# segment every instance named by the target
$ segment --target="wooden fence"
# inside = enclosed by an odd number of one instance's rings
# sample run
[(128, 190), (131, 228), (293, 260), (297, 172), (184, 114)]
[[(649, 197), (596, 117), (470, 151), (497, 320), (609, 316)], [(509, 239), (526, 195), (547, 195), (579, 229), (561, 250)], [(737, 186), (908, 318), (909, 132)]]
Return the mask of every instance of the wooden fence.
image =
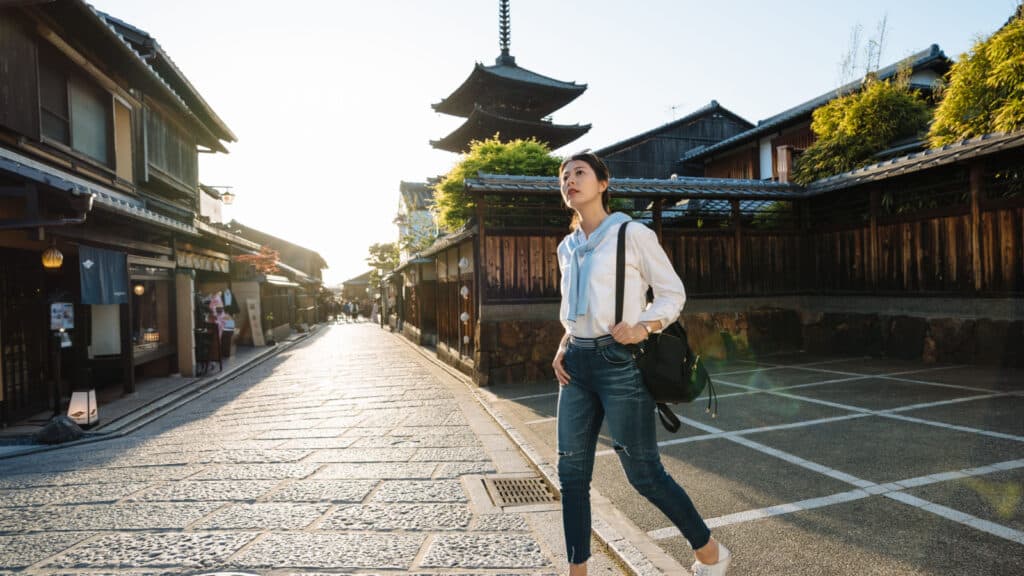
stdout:
[[(987, 164), (959, 165), (889, 179), (794, 202), (795, 206), (785, 208), (797, 216), (767, 227), (753, 210), (739, 215), (736, 199), (732, 213), (726, 210), (700, 218), (666, 220), (661, 228), (662, 244), (691, 297), (762, 296), (790, 294), (842, 294), (928, 296), (1004, 296), (1024, 294), (1024, 167), (1019, 160), (1005, 159)], [(555, 248), (567, 229), (500, 226), (504, 206), (485, 216), (489, 225), (481, 245), (482, 280), (487, 302), (557, 301), (560, 277)]]

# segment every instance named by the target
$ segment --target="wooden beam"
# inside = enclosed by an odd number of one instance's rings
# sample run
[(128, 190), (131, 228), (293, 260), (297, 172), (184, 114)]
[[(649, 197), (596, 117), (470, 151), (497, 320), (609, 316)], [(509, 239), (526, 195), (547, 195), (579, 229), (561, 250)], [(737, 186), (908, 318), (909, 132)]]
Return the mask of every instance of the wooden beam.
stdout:
[(654, 229), (660, 244), (662, 240), (662, 217), (663, 199), (657, 199), (652, 202), (653, 212), (653, 223)]
[(734, 232), (734, 254), (735, 264), (734, 268), (735, 272), (735, 284), (734, 288), (737, 293), (742, 293), (742, 281), (743, 277), (742, 260), (742, 227), (740, 207), (740, 202), (737, 198), (730, 200), (732, 211), (732, 216)]
[(487, 294), (486, 261), (487, 257), (485, 240), (486, 236), (485, 225), (485, 199), (483, 193), (476, 193), (476, 213), (478, 232), (474, 242), (474, 270), (478, 295), (477, 300), (477, 309), (478, 313), (477, 318), (481, 317), (479, 314), (487, 299)]
[(881, 209), (881, 191), (876, 187), (870, 191), (869, 218), (869, 262), (868, 269), (870, 290), (875, 291), (878, 285), (878, 265), (879, 251), (878, 220)]
[(52, 235), (88, 241), (115, 247), (167, 256), (171, 256), (175, 253), (171, 247), (128, 239), (91, 230), (83, 230), (79, 228), (62, 227), (50, 229)]
[(982, 274), (980, 227), (981, 229), (981, 206), (984, 189), (984, 164), (980, 162), (973, 162), (969, 168), (970, 210), (970, 239), (973, 283), (975, 292), (981, 292), (983, 287)]

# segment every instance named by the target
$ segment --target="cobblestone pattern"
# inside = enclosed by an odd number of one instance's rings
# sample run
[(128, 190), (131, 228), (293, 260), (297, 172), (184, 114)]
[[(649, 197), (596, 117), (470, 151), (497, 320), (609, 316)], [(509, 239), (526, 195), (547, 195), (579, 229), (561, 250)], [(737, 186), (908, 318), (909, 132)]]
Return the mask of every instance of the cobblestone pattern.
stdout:
[(89, 451), (60, 450), (5, 460), (0, 475), (0, 576), (10, 574), (191, 574), (230, 570), (301, 574), (440, 574), (452, 569), (465, 576), (556, 575), (556, 558), (547, 556), (521, 514), (476, 513), (459, 476), (494, 472), (496, 468), (447, 385), (435, 379), (415, 352), (386, 332), (365, 324), (332, 327), (127, 436), (90, 445)]

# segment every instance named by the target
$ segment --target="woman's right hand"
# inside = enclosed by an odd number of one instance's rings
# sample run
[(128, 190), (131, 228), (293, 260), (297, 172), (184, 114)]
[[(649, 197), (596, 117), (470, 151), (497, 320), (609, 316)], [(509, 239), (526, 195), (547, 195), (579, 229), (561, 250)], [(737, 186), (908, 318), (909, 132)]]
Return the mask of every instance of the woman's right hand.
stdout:
[(564, 363), (565, 349), (559, 348), (553, 360), (552, 365), (557, 380), (562, 387), (563, 387), (569, 384), (570, 378), (568, 373), (565, 368)]

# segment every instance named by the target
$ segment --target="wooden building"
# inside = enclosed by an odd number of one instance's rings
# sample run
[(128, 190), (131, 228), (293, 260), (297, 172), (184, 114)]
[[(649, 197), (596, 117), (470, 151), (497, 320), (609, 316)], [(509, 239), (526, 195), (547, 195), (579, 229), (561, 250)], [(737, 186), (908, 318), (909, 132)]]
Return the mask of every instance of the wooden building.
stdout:
[[(794, 159), (816, 139), (810, 128), (813, 111), (839, 97), (861, 89), (864, 80), (857, 80), (759, 122), (753, 127), (718, 142), (694, 148), (679, 157), (674, 172), (681, 175), (720, 178), (769, 179), (786, 182), (790, 179)], [(906, 59), (911, 69), (910, 86), (930, 96), (936, 83), (950, 68), (951, 62), (936, 44)], [(876, 71), (875, 75), (880, 81), (895, 77), (902, 63), (895, 63)], [(909, 146), (898, 148), (888, 152), (891, 157), (922, 149), (921, 142), (908, 142)]]
[(709, 104), (678, 119), (595, 151), (607, 164), (612, 175), (617, 178), (641, 178), (666, 179), (678, 171), (679, 158), (692, 150), (716, 144), (753, 128), (751, 123), (712, 100)]
[(510, 52), (509, 0), (500, 0), (500, 40), (501, 52), (494, 65), (488, 66), (478, 63), (464, 82), (444, 100), (432, 106), (435, 111), (467, 119), (459, 128), (443, 138), (431, 142), (432, 147), (457, 153), (466, 152), (473, 140), (485, 140), (497, 134), (502, 141), (533, 138), (546, 143), (553, 149), (559, 148), (577, 139), (591, 129), (589, 125), (561, 125), (552, 123), (547, 117), (579, 96), (586, 90), (586, 86), (550, 78), (518, 66)]
[[(258, 289), (265, 329), (274, 331), (277, 340), (287, 336), (291, 329), (324, 321), (327, 313), (319, 309), (319, 293), (323, 289), (322, 272), (328, 265), (318, 252), (232, 220), (225, 226), (238, 236), (262, 246), (268, 246), (279, 253), (278, 272), (273, 274), (259, 274), (250, 269), (245, 279), (258, 285)], [(255, 285), (249, 285), (249, 291), (257, 290)]]
[(400, 186), (400, 196), (397, 216), (393, 221), (398, 227), (398, 241), (400, 260), (408, 260), (412, 254), (429, 245), (438, 238), (439, 232), (430, 209), (433, 205), (434, 193), (433, 186), (437, 185), (438, 179), (430, 179), (426, 182), (411, 182), (401, 181)]
[[(150, 34), (76, 0), (60, 0), (0, 9), (0, 189), (0, 423), (7, 424), (48, 409), (58, 411), (74, 387), (98, 388), (101, 397), (134, 391), (136, 379), (178, 372), (190, 376), (194, 370), (194, 295), (197, 277), (206, 274), (228, 276), (231, 252), (251, 249), (251, 244), (197, 217), (199, 210), (198, 151), (221, 152), (236, 138)], [(63, 309), (59, 323), (53, 312)]]

